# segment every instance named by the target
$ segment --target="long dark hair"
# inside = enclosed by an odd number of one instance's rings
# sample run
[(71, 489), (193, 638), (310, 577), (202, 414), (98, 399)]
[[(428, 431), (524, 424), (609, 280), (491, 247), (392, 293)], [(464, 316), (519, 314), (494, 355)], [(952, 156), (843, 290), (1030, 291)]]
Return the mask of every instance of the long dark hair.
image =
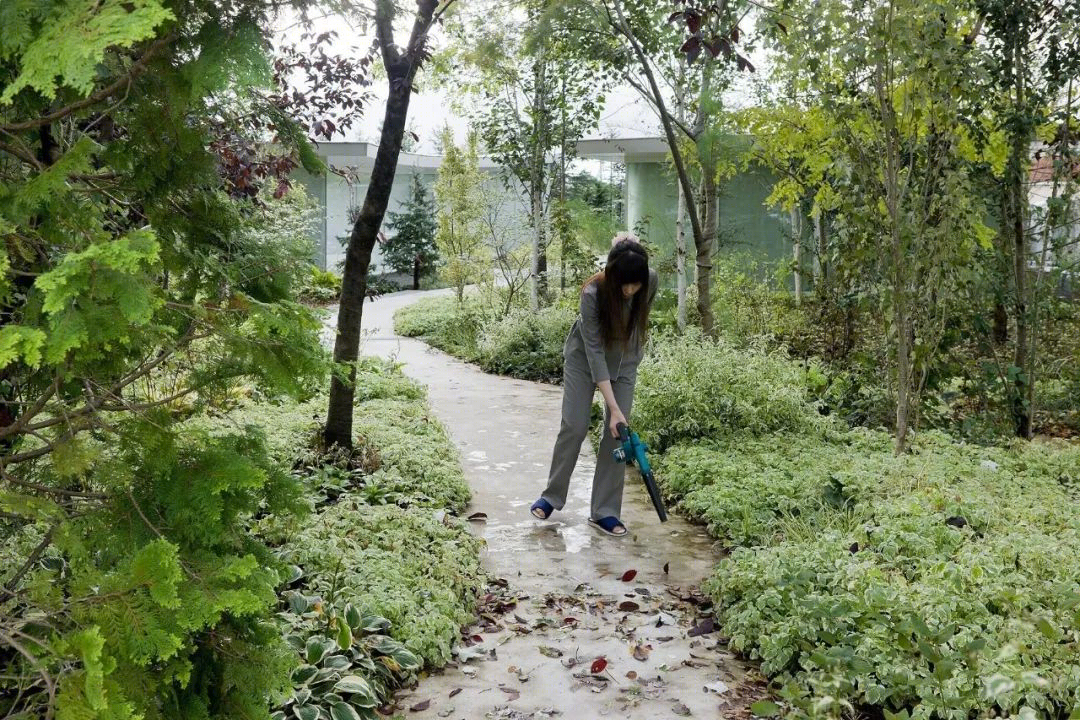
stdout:
[[(648, 299), (650, 279), (647, 250), (635, 240), (624, 239), (617, 242), (609, 252), (605, 269), (588, 280), (585, 286), (596, 281), (598, 288), (598, 303), (601, 334), (605, 347), (610, 348), (618, 347), (624, 350), (633, 342), (638, 346), (645, 341), (648, 323), (649, 305)], [(625, 326), (621, 322), (626, 301), (621, 290), (624, 284), (641, 283), (641, 288), (632, 298), (629, 316)]]

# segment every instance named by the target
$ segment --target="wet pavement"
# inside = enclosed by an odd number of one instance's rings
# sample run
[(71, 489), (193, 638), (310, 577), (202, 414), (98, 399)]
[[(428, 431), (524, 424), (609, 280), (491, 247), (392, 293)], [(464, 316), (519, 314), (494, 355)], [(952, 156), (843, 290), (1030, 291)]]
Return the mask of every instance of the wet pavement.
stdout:
[(387, 295), (365, 305), (361, 353), (397, 359), (406, 374), (427, 386), (430, 406), (456, 443), (473, 498), (466, 514), (485, 513), (486, 520), (469, 524), (487, 543), (482, 559), (485, 569), (497, 579), (484, 603), (479, 624), (463, 633), (469, 644), (453, 664), (398, 696), (398, 711), (410, 718), (587, 718), (611, 716), (646, 719), (682, 717), (717, 718), (745, 716), (745, 708), (759, 692), (756, 674), (730, 654), (709, 620), (708, 601), (694, 590), (713, 570), (719, 557), (705, 531), (673, 515), (661, 525), (636, 474), (627, 478), (622, 518), (630, 533), (624, 538), (608, 537), (587, 524), (594, 454), (589, 441), (582, 448), (566, 507), (546, 522), (531, 517), (529, 507), (543, 489), (559, 422), (562, 388), (486, 374), (420, 342), (393, 334), (392, 312), (431, 293), (409, 291)]

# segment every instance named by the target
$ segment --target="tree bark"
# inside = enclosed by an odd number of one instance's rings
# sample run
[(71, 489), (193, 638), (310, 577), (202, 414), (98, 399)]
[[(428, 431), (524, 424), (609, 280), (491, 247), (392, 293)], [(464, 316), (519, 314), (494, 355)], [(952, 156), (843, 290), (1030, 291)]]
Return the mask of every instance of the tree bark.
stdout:
[[(1025, 170), (1031, 139), (1028, 133), (1016, 129), (1012, 139), (1007, 174), (1009, 189), (1010, 221), (1012, 232), (1013, 267), (1015, 290), (1015, 307), (1016, 341), (1015, 348), (1012, 411), (1017, 436), (1030, 439), (1032, 432), (1030, 409), (1027, 403), (1028, 391), (1027, 384), (1032, 376), (1029, 362), (1027, 268), (1027, 242), (1024, 223), (1026, 218)], [(1013, 46), (1013, 65), (1016, 112), (1023, 112), (1026, 104), (1023, 82), (1023, 58), (1016, 39)]]
[(687, 279), (686, 275), (687, 255), (685, 226), (686, 204), (686, 197), (681, 184), (678, 184), (678, 200), (676, 226), (676, 256), (677, 278), (677, 325), (680, 332), (685, 331), (687, 320)]
[(388, 2), (377, 2), (376, 7), (376, 32), (388, 80), (389, 90), (378, 149), (361, 212), (354, 223), (346, 251), (342, 288), (333, 358), (334, 362), (324, 439), (326, 446), (352, 447), (353, 404), (363, 305), (367, 290), (366, 281), (372, 251), (388, 204), (404, 134), (414, 78), (424, 53), (423, 46), (438, 3), (433, 0), (419, 0), (408, 47), (403, 54), (393, 43), (393, 5)]
[(703, 158), (702, 169), (702, 203), (704, 208), (702, 235), (696, 249), (697, 285), (698, 292), (697, 303), (702, 331), (709, 337), (715, 337), (715, 325), (711, 302), (711, 259), (717, 231), (718, 217), (718, 196), (714, 164)]
[(815, 288), (817, 296), (823, 301), (827, 294), (828, 270), (828, 251), (826, 221), (820, 208), (813, 216), (814, 231), (817, 243), (818, 271)]
[(802, 275), (801, 271), (802, 253), (802, 227), (800, 211), (798, 205), (793, 204), (790, 210), (790, 218), (793, 243), (793, 274), (795, 303), (797, 307), (801, 305), (802, 295)]

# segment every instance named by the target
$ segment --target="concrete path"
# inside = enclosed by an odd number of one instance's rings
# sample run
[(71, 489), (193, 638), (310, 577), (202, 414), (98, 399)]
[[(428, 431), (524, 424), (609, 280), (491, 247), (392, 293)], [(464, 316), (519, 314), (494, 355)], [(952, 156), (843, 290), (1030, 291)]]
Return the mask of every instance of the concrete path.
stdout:
[(364, 307), (362, 353), (402, 361), (404, 373), (426, 385), (433, 413), (445, 424), (458, 448), (473, 497), (466, 514), (485, 513), (487, 519), (469, 524), (487, 543), (483, 564), (498, 581), (484, 600), (479, 624), (463, 633), (466, 643), (455, 663), (398, 697), (398, 712), (410, 718), (568, 718), (574, 720), (609, 716), (645, 719), (683, 717), (715, 718), (742, 717), (760, 691), (759, 677), (730, 655), (708, 619), (708, 602), (694, 587), (711, 573), (718, 559), (706, 532), (674, 516), (661, 525), (637, 476), (628, 477), (623, 516), (630, 535), (622, 538), (607, 537), (587, 524), (590, 487), (595, 458), (590, 442), (582, 449), (567, 506), (548, 521), (536, 521), (528, 508), (543, 489), (559, 422), (562, 388), (490, 375), (419, 342), (393, 334), (392, 312), (431, 293), (403, 292), (384, 296)]

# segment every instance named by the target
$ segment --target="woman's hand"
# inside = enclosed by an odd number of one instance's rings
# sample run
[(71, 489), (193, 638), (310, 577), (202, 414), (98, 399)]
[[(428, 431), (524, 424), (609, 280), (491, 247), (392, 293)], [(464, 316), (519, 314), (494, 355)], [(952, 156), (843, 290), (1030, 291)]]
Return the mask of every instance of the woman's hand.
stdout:
[(609, 427), (613, 437), (617, 439), (619, 438), (618, 425), (621, 424), (627, 425), (627, 421), (620, 409), (616, 406), (612, 406), (610, 414)]

